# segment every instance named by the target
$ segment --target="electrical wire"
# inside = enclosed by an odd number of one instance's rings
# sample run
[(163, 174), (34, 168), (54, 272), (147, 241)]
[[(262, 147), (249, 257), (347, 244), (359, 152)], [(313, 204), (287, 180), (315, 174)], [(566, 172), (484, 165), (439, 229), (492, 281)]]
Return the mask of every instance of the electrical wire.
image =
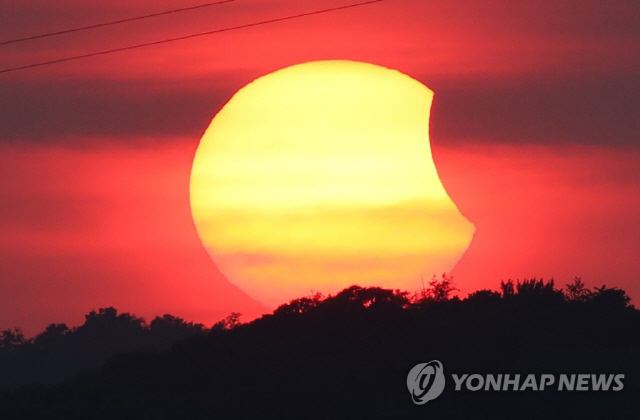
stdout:
[(70, 33), (93, 29), (108, 26), (146, 19), (154, 17), (172, 14), (187, 11), (199, 9), (232, 2), (236, 0), (223, 0), (221, 1), (213, 2), (187, 7), (150, 14), (129, 18), (102, 23), (79, 27), (70, 29), (47, 33), (21, 38), (4, 41), (0, 42), (0, 46), (17, 43), (60, 35)]
[(65, 62), (130, 50), (156, 45), (164, 44), (189, 39), (231, 31), (259, 26), (279, 22), (315, 15), (323, 14), (336, 11), (354, 8), (366, 5), (382, 2), (386, 0), (370, 0), (361, 2), (303, 13), (276, 18), (230, 27), (171, 38), (139, 44), (73, 56), (16, 67), (0, 70), (0, 74)]

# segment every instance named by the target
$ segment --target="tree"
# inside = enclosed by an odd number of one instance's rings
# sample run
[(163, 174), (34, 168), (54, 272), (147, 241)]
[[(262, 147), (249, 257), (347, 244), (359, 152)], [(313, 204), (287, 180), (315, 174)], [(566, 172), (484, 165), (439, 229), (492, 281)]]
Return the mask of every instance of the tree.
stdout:
[(554, 287), (554, 280), (552, 279), (546, 282), (542, 279), (532, 278), (534, 279), (526, 279), (521, 282), (518, 281), (516, 285), (516, 290), (518, 295), (537, 296), (541, 296), (553, 294), (558, 292)]
[(78, 330), (83, 331), (101, 331), (105, 330), (114, 331), (138, 331), (146, 328), (146, 324), (144, 319), (128, 313), (124, 313), (118, 314), (117, 308), (110, 307), (106, 308), (100, 308), (98, 312), (92, 310), (89, 314), (85, 315), (85, 322), (82, 326), (78, 327)]
[(214, 331), (225, 330), (229, 330), (236, 327), (240, 324), (240, 318), (242, 315), (241, 313), (233, 312), (226, 317), (213, 325), (212, 330)]
[(575, 277), (572, 283), (566, 285), (566, 289), (565, 296), (568, 301), (573, 302), (584, 302), (588, 300), (592, 296), (593, 292), (586, 287), (582, 281), (580, 277)]
[(511, 297), (515, 295), (515, 286), (513, 280), (510, 279), (505, 282), (506, 281), (501, 281), (500, 284), (501, 294), (503, 298), (507, 298)]
[(16, 328), (12, 329), (10, 328), (0, 332), (0, 348), (10, 349), (28, 342), (26, 339), (24, 334), (20, 328)]
[(441, 279), (439, 279), (434, 275), (432, 279), (429, 283), (429, 287), (425, 290), (423, 287), (422, 296), (423, 300), (428, 299), (436, 301), (445, 301), (450, 299), (452, 292), (459, 290), (454, 285), (453, 277), (443, 273)]
[(336, 313), (345, 311), (365, 309), (370, 309), (374, 310), (379, 309), (403, 308), (409, 304), (407, 297), (405, 292), (377, 287), (371, 287), (365, 288), (355, 285), (345, 289), (334, 296), (329, 297), (322, 302), (318, 307), (330, 311), (336, 311)]
[(612, 288), (607, 288), (605, 284), (601, 288), (596, 287), (595, 292), (590, 300), (592, 304), (600, 309), (611, 310), (623, 310), (633, 308), (633, 305), (630, 304), (631, 298), (627, 295), (625, 291), (614, 287)]
[(300, 314), (305, 313), (318, 306), (323, 300), (323, 295), (320, 293), (316, 293), (316, 294), (306, 297), (295, 299), (286, 304), (279, 306), (274, 312), (274, 316), (284, 316), (294, 314)]
[(198, 335), (203, 333), (205, 329), (203, 324), (195, 324), (191, 322), (187, 322), (183, 319), (170, 314), (166, 314), (161, 317), (157, 317), (152, 320), (149, 326), (149, 331), (155, 336), (165, 340), (172, 341), (189, 337), (194, 335)]
[(501, 294), (492, 290), (484, 289), (472, 293), (467, 297), (466, 301), (473, 302), (485, 302), (489, 304), (493, 304), (499, 302), (501, 298)]
[(546, 306), (550, 304), (554, 305), (561, 304), (565, 299), (563, 292), (555, 288), (555, 284), (553, 279), (546, 281), (542, 279), (532, 278), (514, 282), (511, 280), (501, 282), (502, 296), (510, 301), (515, 302), (519, 305), (525, 305)]
[(63, 323), (52, 323), (47, 326), (43, 332), (39, 334), (35, 337), (34, 342), (39, 345), (44, 345), (60, 341), (63, 337), (71, 332), (67, 325)]

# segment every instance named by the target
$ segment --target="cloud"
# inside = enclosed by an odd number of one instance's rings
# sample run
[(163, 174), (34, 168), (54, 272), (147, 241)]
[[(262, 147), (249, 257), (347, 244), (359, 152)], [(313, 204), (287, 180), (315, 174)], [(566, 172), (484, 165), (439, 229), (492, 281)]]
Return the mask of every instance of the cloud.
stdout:
[(534, 77), (503, 81), (490, 80), (436, 81), (433, 86), (436, 92), (432, 116), (432, 140), (438, 142), (473, 141), (481, 138), (483, 142), (509, 144), (547, 144), (554, 145), (564, 143), (613, 146), (637, 146), (640, 129), (640, 114), (635, 110), (640, 109), (640, 78), (636, 75), (622, 74), (593, 77)]
[(232, 93), (220, 78), (220, 86), (202, 88), (187, 84), (176, 86), (161, 83), (155, 84), (108, 81), (71, 81), (44, 83), (5, 84), (1, 86), (3, 94), (0, 98), (0, 136), (4, 142), (29, 142), (41, 144), (50, 144), (62, 141), (76, 140), (80, 144), (85, 144), (87, 138), (102, 138), (115, 139), (125, 137), (128, 142), (132, 137), (163, 139), (180, 136), (192, 137), (197, 140), (208, 124), (215, 110), (219, 109)]
[[(481, 79), (419, 78), (436, 92), (431, 120), (432, 141), (444, 144), (474, 141), (505, 144), (551, 144), (568, 143), (590, 145), (637, 146), (640, 129), (640, 94), (640, 77), (626, 74), (584, 78), (525, 78), (506, 81)], [(0, 98), (0, 141), (48, 144), (59, 142), (85, 144), (86, 138), (128, 141), (137, 138), (163, 140), (175, 138), (192, 138), (195, 143), (204, 131), (215, 112), (248, 80), (226, 76), (209, 85), (185, 82), (181, 84), (119, 81), (73, 81), (38, 84), (0, 84), (3, 94)]]
[[(322, 59), (355, 59), (396, 68), (419, 79), (436, 91), (434, 130), (442, 141), (481, 139), (486, 142), (509, 143), (559, 143), (633, 145), (640, 127), (637, 111), (640, 104), (638, 68), (640, 55), (634, 53), (638, 35), (637, 2), (621, 1), (603, 3), (593, 0), (583, 1), (518, 3), (496, 0), (485, 2), (406, 1), (386, 3), (187, 41), (8, 74), (0, 75), (0, 142), (59, 142), (91, 136), (95, 138), (170, 138), (199, 136), (211, 117), (234, 92), (255, 77), (298, 62)], [(200, 12), (183, 14), (77, 34), (0, 48), (0, 60), (8, 66), (28, 63), (256, 21), (312, 10), (308, 4), (283, 0), (278, 2), (242, 1)], [(170, 9), (183, 4), (176, 2), (85, 2), (81, 5), (68, 1), (13, 4), (0, 12), (6, 17), (0, 38), (8, 38)], [(327, 1), (323, 8), (344, 4), (338, 1)]]

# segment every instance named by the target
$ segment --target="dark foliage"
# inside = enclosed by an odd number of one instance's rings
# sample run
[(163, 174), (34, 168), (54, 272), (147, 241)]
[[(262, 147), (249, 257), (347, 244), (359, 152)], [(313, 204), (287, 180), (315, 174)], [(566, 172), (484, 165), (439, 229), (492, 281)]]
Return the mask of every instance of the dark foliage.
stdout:
[[(98, 370), (63, 385), (26, 387), (0, 396), (0, 418), (83, 419), (346, 418), (597, 418), (636, 419), (640, 405), (636, 400), (640, 389), (640, 316), (623, 290), (603, 286), (592, 291), (576, 280), (566, 292), (556, 289), (552, 281), (533, 280), (502, 282), (501, 293), (483, 289), (464, 299), (441, 295), (427, 294), (410, 297), (405, 292), (353, 286), (327, 298), (318, 295), (297, 299), (248, 324), (240, 324), (235, 313), (204, 334), (196, 333), (171, 317), (157, 318), (147, 327), (137, 318), (110, 309), (88, 315), (86, 324), (73, 330), (54, 324), (28, 344), (12, 338), (8, 348), (50, 346), (82, 332), (103, 345), (158, 331), (181, 331), (192, 337), (176, 342), (168, 352), (138, 352), (113, 358)], [(437, 359), (444, 363), (446, 376), (452, 373), (625, 373), (625, 388), (618, 392), (454, 392), (450, 382), (441, 397), (423, 406), (414, 406), (406, 388), (406, 374), (415, 364)]]
[(97, 312), (93, 311), (86, 315), (84, 325), (71, 329), (64, 324), (51, 324), (33, 339), (27, 340), (19, 329), (10, 329), (0, 332), (0, 389), (7, 389), (33, 383), (52, 384), (68, 380), (80, 373), (100, 367), (105, 361), (116, 355), (139, 351), (167, 351), (176, 340), (205, 334), (204, 325), (191, 323), (167, 314), (162, 317), (156, 317), (148, 326), (143, 319), (127, 313), (118, 314), (116, 308), (102, 308)]

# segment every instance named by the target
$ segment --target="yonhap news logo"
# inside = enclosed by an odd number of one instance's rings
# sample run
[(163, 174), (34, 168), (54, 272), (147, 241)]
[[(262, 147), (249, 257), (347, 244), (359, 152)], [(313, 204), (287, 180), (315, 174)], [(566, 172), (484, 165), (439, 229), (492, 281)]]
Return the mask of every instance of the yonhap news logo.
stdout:
[(436, 398), (443, 392), (445, 384), (445, 378), (442, 363), (436, 360), (425, 363), (420, 363), (412, 368), (407, 377), (407, 386), (411, 394), (414, 403), (420, 405)]
[[(451, 378), (454, 385), (454, 391), (468, 390), (473, 392), (480, 391), (544, 391), (548, 390), (567, 391), (597, 391), (602, 392), (623, 390), (625, 374), (524, 374), (466, 374), (451, 374)], [(407, 386), (414, 404), (421, 405), (435, 399), (441, 395), (445, 387), (445, 378), (443, 364), (437, 360), (415, 365), (409, 372), (407, 376)]]

